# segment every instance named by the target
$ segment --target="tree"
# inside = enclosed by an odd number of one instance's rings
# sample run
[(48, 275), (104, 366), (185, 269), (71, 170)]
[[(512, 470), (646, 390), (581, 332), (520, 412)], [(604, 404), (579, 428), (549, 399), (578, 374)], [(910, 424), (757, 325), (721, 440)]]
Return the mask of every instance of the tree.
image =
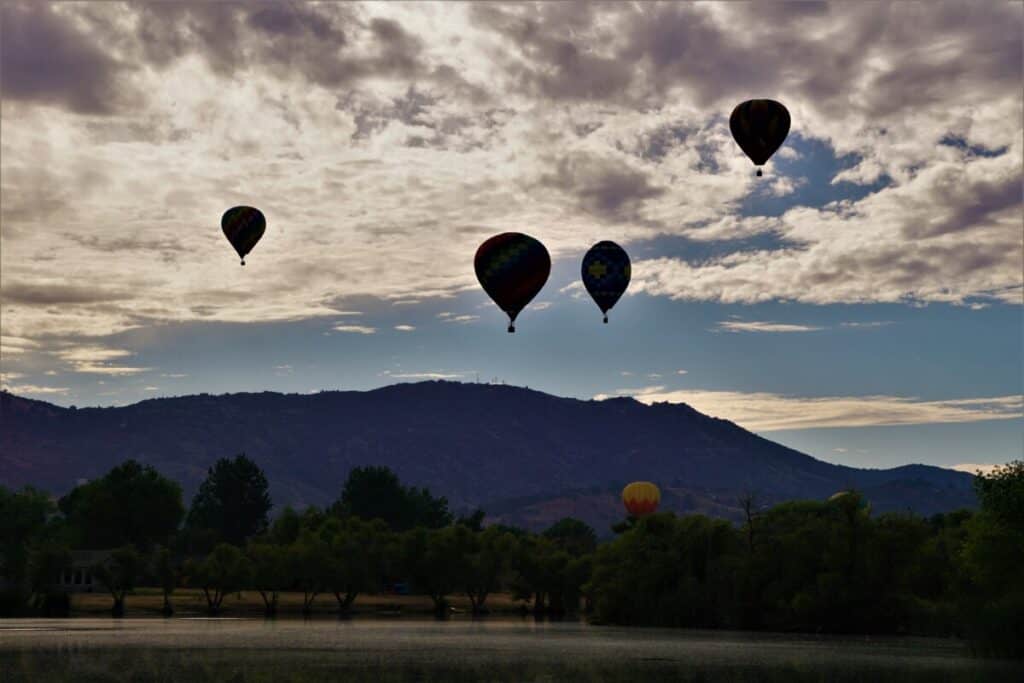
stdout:
[(24, 595), (30, 591), (29, 564), (32, 549), (44, 539), (48, 519), (56, 509), (49, 496), (43, 492), (27, 486), (17, 493), (0, 486), (0, 574), (15, 588), (15, 592)]
[(114, 601), (111, 612), (113, 617), (123, 617), (125, 610), (125, 597), (128, 592), (133, 590), (141, 572), (143, 563), (142, 558), (132, 545), (126, 545), (113, 551), (106, 560), (92, 567), (93, 575), (102, 582), (110, 593)]
[(465, 591), (470, 600), (474, 614), (482, 614), (487, 612), (486, 603), (487, 597), (493, 592), (498, 590), (506, 580), (511, 566), (516, 541), (514, 537), (501, 529), (493, 526), (474, 534), (468, 555), (464, 575)]
[(340, 614), (349, 612), (354, 601), (360, 593), (378, 588), (386, 566), (388, 557), (392, 554), (393, 534), (382, 520), (365, 521), (354, 517), (341, 521), (334, 519), (328, 520), (321, 529), (321, 534), (330, 543), (330, 559), (327, 565), (326, 588), (333, 593), (338, 603)]
[(57, 541), (46, 539), (33, 545), (29, 555), (28, 568), (29, 580), (36, 607), (40, 610), (43, 616), (68, 616), (70, 602), (66, 593), (55, 587), (63, 573), (72, 567), (71, 550), (65, 545)]
[(578, 519), (567, 517), (558, 521), (543, 532), (543, 536), (553, 541), (556, 546), (567, 552), (574, 557), (579, 557), (593, 552), (597, 546), (597, 539), (595, 531), (590, 526)]
[(247, 539), (266, 530), (268, 523), (268, 514), (272, 506), (267, 480), (262, 470), (243, 454), (239, 454), (233, 459), (221, 458), (208, 471), (208, 475), (193, 500), (188, 516), (187, 524), (190, 529), (204, 529), (213, 531), (218, 541), (238, 546), (243, 545)]
[(207, 602), (209, 614), (215, 615), (220, 613), (223, 600), (227, 594), (241, 590), (249, 580), (250, 570), (248, 560), (238, 548), (229, 544), (222, 543), (216, 546), (212, 552), (200, 562), (189, 565), (190, 582), (201, 587)]
[(181, 488), (178, 484), (162, 476), (151, 466), (128, 460), (110, 471), (102, 478), (77, 487), (59, 501), (59, 505), (71, 528), (74, 546), (88, 548), (109, 548), (131, 544), (141, 551), (148, 551), (155, 543), (164, 543), (178, 527), (184, 513)]
[(247, 552), (251, 568), (251, 583), (260, 594), (265, 606), (265, 617), (275, 617), (277, 610), (279, 591), (288, 589), (292, 576), (290, 570), (287, 548), (269, 543), (252, 543), (248, 548)]
[(381, 519), (394, 531), (404, 531), (418, 526), (433, 529), (444, 527), (452, 522), (452, 515), (448, 509), (447, 498), (434, 498), (427, 489), (407, 488), (402, 485), (396, 474), (386, 467), (357, 467), (350, 471), (342, 490), (340, 498), (331, 508), (332, 515), (343, 517), (352, 515), (366, 520)]
[(435, 613), (442, 615), (448, 611), (447, 597), (465, 584), (466, 557), (471, 549), (472, 532), (462, 526), (450, 526), (440, 529), (430, 530), (420, 527), (407, 531), (402, 538), (402, 551), (405, 567), (415, 589), (430, 596), (434, 603)]
[(303, 612), (306, 616), (311, 613), (315, 598), (327, 588), (330, 580), (330, 565), (332, 557), (329, 543), (314, 529), (304, 529), (297, 540), (288, 548), (289, 567), (290, 575), (303, 593)]
[(178, 573), (170, 550), (166, 547), (158, 547), (153, 553), (153, 575), (161, 589), (163, 597), (162, 615), (169, 617), (174, 613), (170, 598), (177, 585)]
[(966, 602), (964, 616), (974, 648), (981, 652), (1024, 659), (1024, 572), (1020, 571), (1024, 563), (1024, 461), (1013, 461), (985, 475), (980, 473), (975, 477), (975, 487), (982, 509), (968, 524), (968, 533), (963, 552), (964, 565), (972, 585), (970, 597)]

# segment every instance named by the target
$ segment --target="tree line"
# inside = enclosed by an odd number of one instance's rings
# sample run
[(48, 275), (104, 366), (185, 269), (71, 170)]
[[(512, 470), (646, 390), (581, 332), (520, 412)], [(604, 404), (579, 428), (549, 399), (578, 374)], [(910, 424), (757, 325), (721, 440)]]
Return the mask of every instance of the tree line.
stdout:
[(447, 612), (452, 595), (466, 595), (475, 614), (486, 613), (488, 596), (503, 591), (522, 601), (523, 609), (554, 616), (584, 611), (595, 623), (842, 633), (907, 633), (963, 636), (981, 653), (1024, 657), (1024, 466), (1019, 460), (974, 479), (980, 508), (924, 517), (908, 513), (872, 514), (863, 497), (854, 492), (825, 501), (793, 501), (760, 510), (751, 496), (743, 500), (747, 520), (739, 525), (699, 515), (657, 514), (617, 524), (614, 538), (599, 544), (593, 528), (567, 517), (539, 534), (497, 524), (484, 526), (484, 512), (456, 517), (444, 498), (404, 484), (386, 467), (353, 468), (334, 503), (326, 508), (284, 509), (270, 521), (271, 501), (265, 474), (244, 455), (216, 462), (186, 511), (180, 486), (149, 467), (129, 460), (100, 478), (77, 487), (56, 503), (38, 489), (0, 490), (0, 570), (9, 585), (0, 607), (6, 614), (60, 612), (68, 597), (53, 594), (54, 578), (69, 565), (71, 548), (115, 548), (93, 571), (111, 594), (113, 615), (123, 614), (126, 597), (138, 585), (162, 587), (165, 614), (173, 613), (173, 592), (182, 585), (202, 590), (210, 614), (220, 613), (225, 595), (245, 590), (260, 594), (268, 617), (276, 614), (281, 592), (301, 592), (304, 612), (310, 613), (318, 596), (333, 596), (338, 613), (349, 613), (357, 596), (399, 586), (430, 597), (438, 614)]

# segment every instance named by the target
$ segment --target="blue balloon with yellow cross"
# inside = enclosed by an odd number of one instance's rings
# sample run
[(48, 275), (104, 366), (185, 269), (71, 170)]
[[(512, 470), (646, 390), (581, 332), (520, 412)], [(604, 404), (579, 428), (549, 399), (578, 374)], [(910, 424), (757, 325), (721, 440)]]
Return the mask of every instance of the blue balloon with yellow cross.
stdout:
[(582, 281), (586, 289), (604, 315), (604, 323), (608, 322), (607, 312), (616, 304), (629, 285), (631, 273), (629, 256), (619, 245), (611, 241), (601, 241), (592, 246), (584, 256), (581, 268)]

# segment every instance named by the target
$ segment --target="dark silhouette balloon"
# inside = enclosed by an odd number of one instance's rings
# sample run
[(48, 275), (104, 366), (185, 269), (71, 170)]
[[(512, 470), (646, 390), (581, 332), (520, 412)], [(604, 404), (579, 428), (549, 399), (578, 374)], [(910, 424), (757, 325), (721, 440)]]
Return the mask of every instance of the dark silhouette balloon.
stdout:
[[(747, 100), (736, 106), (730, 117), (730, 127), (733, 137), (744, 152), (758, 167), (765, 164), (786, 139), (790, 128), (791, 120), (788, 110), (779, 102), (767, 99)], [(756, 175), (761, 176), (763, 172), (759, 168)]]
[(530, 236), (519, 233), (502, 233), (487, 240), (478, 248), (474, 261), (476, 275), (483, 289), (510, 318), (508, 332), (515, 332), (514, 322), (520, 311), (539, 293), (549, 276), (551, 264), (549, 254), (542, 243)]
[(227, 210), (222, 217), (221, 223), (223, 232), (241, 258), (241, 265), (245, 265), (244, 257), (252, 250), (264, 234), (266, 227), (266, 221), (262, 212), (256, 208), (245, 206), (237, 206)]
[(601, 241), (591, 247), (584, 256), (581, 267), (581, 275), (584, 286), (604, 315), (604, 323), (608, 322), (607, 312), (613, 307), (625, 291), (630, 281), (631, 271), (630, 260), (627, 253), (618, 245), (611, 241)]

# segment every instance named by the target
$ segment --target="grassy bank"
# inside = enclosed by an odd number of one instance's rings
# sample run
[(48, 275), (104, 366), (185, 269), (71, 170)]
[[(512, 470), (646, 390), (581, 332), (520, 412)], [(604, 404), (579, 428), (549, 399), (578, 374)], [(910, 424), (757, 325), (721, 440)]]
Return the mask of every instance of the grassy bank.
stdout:
[[(433, 614), (433, 603), (429, 596), (411, 595), (359, 595), (350, 611), (355, 615), (386, 613), (417, 614)], [(127, 596), (125, 617), (160, 616), (163, 603), (162, 594), (158, 588), (138, 588)], [(264, 605), (260, 594), (254, 590), (225, 596), (220, 616), (264, 616)], [(80, 593), (71, 596), (71, 616), (108, 616), (114, 600), (106, 593)], [(203, 616), (207, 614), (205, 597), (200, 589), (177, 589), (171, 598), (176, 616)], [(523, 602), (512, 599), (510, 594), (498, 594), (488, 596), (487, 605), (493, 614), (507, 614), (518, 613)], [(296, 592), (279, 593), (278, 616), (302, 616), (303, 594)], [(317, 595), (313, 608), (313, 615), (331, 615), (338, 613), (338, 603), (332, 594)], [(470, 612), (471, 606), (468, 597), (455, 595), (448, 599), (455, 611)]]

